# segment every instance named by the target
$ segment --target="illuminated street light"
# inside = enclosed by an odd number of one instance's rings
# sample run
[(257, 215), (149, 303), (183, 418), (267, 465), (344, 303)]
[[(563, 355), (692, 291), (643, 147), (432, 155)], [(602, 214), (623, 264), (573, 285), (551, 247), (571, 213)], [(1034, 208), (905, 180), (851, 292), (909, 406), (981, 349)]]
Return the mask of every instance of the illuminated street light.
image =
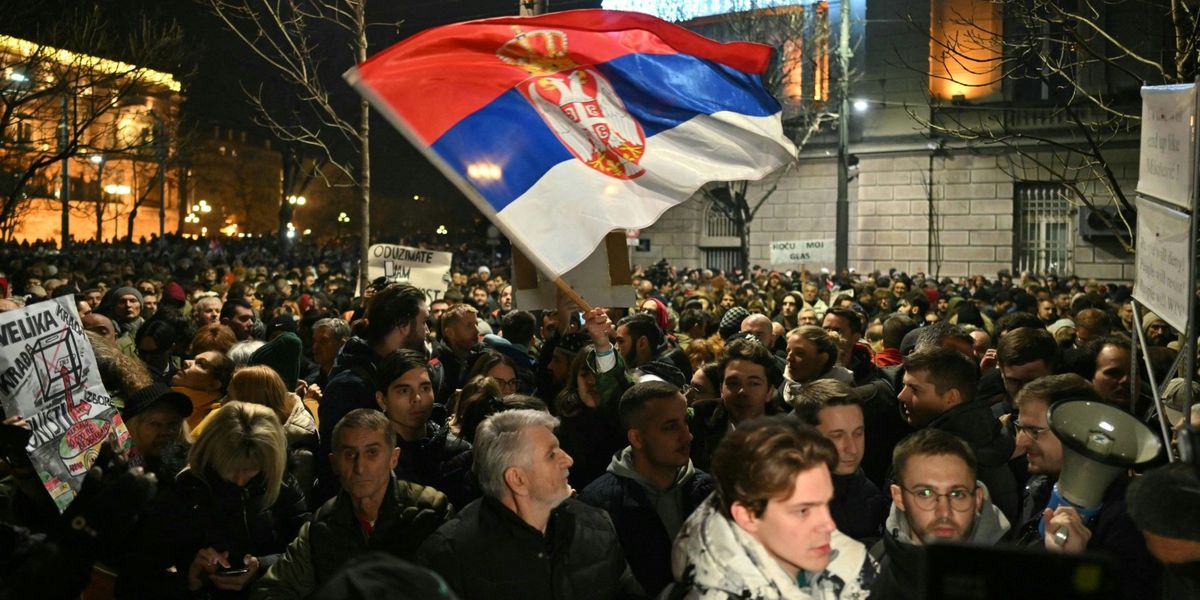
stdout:
[(862, 99), (857, 99), (853, 101), (853, 106), (856, 111), (861, 112), (865, 111), (869, 108), (869, 104), (866, 100)]
[(304, 196), (290, 195), (288, 197), (288, 203), (294, 205), (302, 206), (306, 204), (306, 199)]
[(92, 163), (98, 165), (104, 161), (103, 156), (99, 154), (94, 154), (89, 157), (89, 159)]
[(447, 235), (448, 233), (448, 229), (444, 226), (446, 225), (439, 225), (437, 229), (436, 228), (436, 233), (440, 235)]
[(104, 187), (104, 191), (109, 194), (116, 195), (127, 195), (131, 193), (131, 186), (120, 184), (109, 184)]

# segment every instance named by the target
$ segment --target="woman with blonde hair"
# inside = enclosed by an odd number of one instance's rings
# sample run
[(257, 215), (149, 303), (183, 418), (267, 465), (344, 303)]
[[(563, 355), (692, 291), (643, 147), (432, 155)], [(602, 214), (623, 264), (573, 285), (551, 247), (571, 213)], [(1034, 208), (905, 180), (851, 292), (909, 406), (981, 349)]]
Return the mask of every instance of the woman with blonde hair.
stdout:
[[(315, 479), (315, 457), (318, 447), (317, 425), (312, 415), (299, 397), (288, 390), (281, 376), (269, 366), (257, 365), (241, 368), (234, 373), (228, 388), (228, 400), (262, 405), (272, 410), (283, 425), (288, 453), (287, 469), (297, 480), (306, 497), (310, 496)], [(206, 424), (202, 423), (192, 435), (198, 435)]]
[(286, 472), (287, 445), (284, 430), (274, 412), (264, 406), (232, 401), (212, 413), (211, 419), (190, 450), (187, 467), (177, 476), (175, 485), (156, 499), (135, 536), (134, 553), (123, 569), (117, 585), (118, 597), (141, 598), (170, 598), (207, 593), (212, 598), (248, 598), (250, 584), (282, 553), (310, 515), (294, 478)]

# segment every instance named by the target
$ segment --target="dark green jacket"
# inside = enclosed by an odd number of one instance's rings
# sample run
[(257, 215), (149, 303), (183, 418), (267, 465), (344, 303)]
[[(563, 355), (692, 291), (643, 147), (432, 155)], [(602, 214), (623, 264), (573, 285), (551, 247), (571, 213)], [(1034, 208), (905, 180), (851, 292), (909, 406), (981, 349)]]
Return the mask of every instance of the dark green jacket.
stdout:
[(417, 548), (451, 516), (453, 510), (446, 496), (435, 489), (393, 479), (371, 534), (365, 532), (354, 512), (351, 499), (345, 491), (341, 492), (318, 510), (311, 523), (306, 523), (285, 553), (256, 584), (254, 598), (277, 599), (306, 597), (326, 582), (352, 558), (373, 551), (382, 551), (410, 561)]

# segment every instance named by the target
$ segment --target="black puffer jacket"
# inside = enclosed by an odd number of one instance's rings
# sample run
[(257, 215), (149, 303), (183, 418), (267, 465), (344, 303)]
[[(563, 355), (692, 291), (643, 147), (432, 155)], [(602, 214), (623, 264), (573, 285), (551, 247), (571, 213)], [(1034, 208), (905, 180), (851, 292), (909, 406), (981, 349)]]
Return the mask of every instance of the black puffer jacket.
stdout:
[(498, 501), (486, 496), (466, 506), (458, 516), (441, 527), (418, 551), (417, 561), (439, 573), (462, 600), (606, 600), (644, 597), (627, 565), (611, 522), (605, 512), (572, 499), (567, 500), (552, 512), (545, 535), (527, 524), (517, 515)]
[[(297, 534), (301, 526), (310, 516), (295, 479), (286, 474), (275, 503), (265, 507), (265, 486), (259, 477), (242, 489), (212, 474), (202, 478), (188, 468), (177, 476), (175, 485), (156, 499), (134, 534), (133, 551), (122, 564), (117, 586), (117, 596), (123, 598), (189, 598), (187, 579), (189, 568), (198, 551), (208, 547), (229, 552), (230, 561), (237, 563), (246, 553), (255, 556), (260, 562), (259, 572), (263, 574)], [(209, 585), (212, 598), (248, 598), (249, 587), (240, 593), (220, 591)], [(173, 566), (176, 572), (167, 572)]]
[(470, 450), (470, 444), (449, 432), (449, 428), (440, 426), (431, 421), (426, 424), (426, 436), (420, 440), (409, 442), (397, 437), (397, 444), (401, 449), (400, 458), (394, 470), (397, 479), (425, 486), (429, 486), (444, 492), (457, 483), (456, 478), (450, 473), (453, 469), (452, 460), (459, 455)]
[[(610, 471), (599, 477), (580, 494), (580, 500), (603, 510), (610, 516), (633, 573), (644, 590), (655, 595), (673, 581), (671, 570), (671, 553), (673, 541), (646, 492), (638, 482), (630, 478), (617, 475)], [(713, 491), (715, 484), (711, 476), (701, 471), (697, 471), (680, 484), (679, 496), (682, 502), (681, 515), (684, 521)]]
[(1007, 465), (1015, 449), (1015, 440), (1003, 433), (1000, 422), (992, 415), (990, 407), (982, 401), (977, 400), (955, 406), (930, 422), (928, 426), (956, 435), (970, 446), (977, 460), (977, 478), (986, 485), (992, 501), (1004, 514), (1010, 523), (1016, 521), (1019, 505), (1019, 495), (1014, 476)]

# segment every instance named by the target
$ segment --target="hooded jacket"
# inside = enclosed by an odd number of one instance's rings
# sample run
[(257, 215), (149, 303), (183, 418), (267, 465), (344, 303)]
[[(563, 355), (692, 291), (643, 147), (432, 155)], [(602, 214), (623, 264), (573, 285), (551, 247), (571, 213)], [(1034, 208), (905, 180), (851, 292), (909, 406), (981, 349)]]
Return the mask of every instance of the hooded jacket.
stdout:
[[(923, 546), (914, 543), (912, 529), (905, 514), (893, 503), (885, 524), (884, 536), (872, 549), (872, 555), (879, 559), (880, 568), (879, 575), (870, 591), (872, 600), (901, 599), (916, 599), (918, 591), (918, 573)], [(964, 543), (985, 546), (994, 545), (1004, 537), (1010, 528), (1010, 523), (1001, 511), (992, 503), (986, 486), (981, 482), (977, 482), (984, 490), (984, 502)]]
[(678, 587), (672, 589), (671, 597), (698, 600), (760, 599), (765, 600), (861, 600), (866, 598), (876, 575), (876, 565), (863, 545), (835, 530), (831, 537), (831, 561), (821, 573), (805, 573), (806, 583), (803, 587), (785, 571), (763, 546), (722, 513), (714, 495), (697, 509), (686, 522), (675, 542), (672, 554), (672, 570)]
[(656, 594), (671, 582), (671, 544), (686, 518), (712, 493), (714, 482), (710, 475), (694, 468), (691, 462), (677, 470), (675, 481), (669, 489), (661, 490), (634, 470), (631, 449), (627, 447), (613, 456), (607, 472), (588, 485), (580, 494), (579, 499), (608, 513), (611, 519), (634, 576), (646, 592), (652, 595)]

